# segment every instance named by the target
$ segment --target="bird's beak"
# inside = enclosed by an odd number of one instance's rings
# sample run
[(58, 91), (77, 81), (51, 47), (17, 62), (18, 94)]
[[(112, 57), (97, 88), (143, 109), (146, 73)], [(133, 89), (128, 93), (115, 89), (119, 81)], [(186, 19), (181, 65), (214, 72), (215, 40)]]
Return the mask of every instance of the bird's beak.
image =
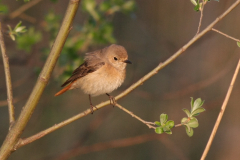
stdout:
[(128, 60), (126, 60), (122, 62), (126, 63), (131, 64), (132, 64), (132, 62)]

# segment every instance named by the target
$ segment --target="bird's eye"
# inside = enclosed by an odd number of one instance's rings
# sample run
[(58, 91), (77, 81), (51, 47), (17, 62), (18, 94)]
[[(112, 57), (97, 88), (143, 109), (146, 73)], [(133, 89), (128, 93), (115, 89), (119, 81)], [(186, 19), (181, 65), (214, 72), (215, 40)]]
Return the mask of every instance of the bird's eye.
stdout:
[(114, 60), (118, 60), (115, 56), (114, 59)]

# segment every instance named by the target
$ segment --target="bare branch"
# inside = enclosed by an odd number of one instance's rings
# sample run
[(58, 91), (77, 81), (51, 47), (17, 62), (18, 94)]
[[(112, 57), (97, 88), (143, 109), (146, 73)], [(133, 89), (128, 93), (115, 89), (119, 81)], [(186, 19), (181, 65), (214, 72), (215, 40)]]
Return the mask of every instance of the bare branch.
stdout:
[(202, 22), (203, 15), (204, 5), (207, 3), (203, 1), (205, 0), (202, 0), (202, 8), (200, 8), (200, 13), (201, 11), (200, 18), (198, 28), (196, 35), (200, 32), (200, 29)]
[(14, 123), (15, 119), (14, 110), (13, 100), (12, 91), (12, 87), (10, 71), (9, 63), (8, 58), (6, 53), (6, 49), (3, 36), (2, 32), (2, 28), (1, 23), (0, 21), (0, 42), (2, 55), (4, 67), (6, 80), (7, 91), (7, 95), (8, 99), (7, 98), (8, 103), (9, 113), (9, 118), (10, 126)]
[(240, 58), (235, 71), (227, 93), (223, 103), (219, 114), (213, 129), (210, 137), (207, 144), (205, 149), (202, 155), (201, 160), (204, 160), (205, 159), (210, 148), (217, 131), (218, 128), (222, 118), (228, 102), (229, 100), (229, 98), (231, 94), (235, 81), (239, 71), (240, 65)]
[(27, 10), (28, 9), (39, 3), (39, 2), (43, 0), (33, 0), (23, 5), (9, 15), (10, 19), (13, 19), (17, 17)]
[(230, 36), (216, 29), (212, 28), (212, 30), (224, 36), (233, 40), (237, 42), (240, 42), (240, 40)]

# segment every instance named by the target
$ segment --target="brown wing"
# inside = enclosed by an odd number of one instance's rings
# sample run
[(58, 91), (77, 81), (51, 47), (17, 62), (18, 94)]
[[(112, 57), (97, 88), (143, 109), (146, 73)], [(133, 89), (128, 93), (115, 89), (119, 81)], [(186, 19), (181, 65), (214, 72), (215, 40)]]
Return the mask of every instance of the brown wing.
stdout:
[(63, 87), (79, 78), (86, 76), (86, 75), (95, 71), (102, 67), (102, 66), (106, 64), (103, 62), (95, 63), (94, 65), (90, 63), (88, 63), (85, 61), (84, 63), (79, 66), (79, 67), (74, 70), (71, 77), (64, 83), (63, 83), (61, 87)]

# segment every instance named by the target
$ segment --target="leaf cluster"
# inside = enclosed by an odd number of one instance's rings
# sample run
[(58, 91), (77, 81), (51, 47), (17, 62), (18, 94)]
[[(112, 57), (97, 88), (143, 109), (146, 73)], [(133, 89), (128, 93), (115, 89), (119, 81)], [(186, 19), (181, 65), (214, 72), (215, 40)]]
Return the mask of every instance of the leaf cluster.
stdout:
[(187, 115), (187, 117), (182, 118), (181, 123), (181, 124), (185, 126), (186, 132), (189, 137), (191, 137), (192, 136), (194, 132), (193, 133), (193, 128), (197, 128), (199, 125), (197, 118), (194, 116), (198, 116), (200, 113), (205, 111), (205, 110), (202, 106), (204, 102), (204, 101), (201, 100), (201, 98), (199, 98), (194, 101), (192, 97), (191, 98), (191, 111), (188, 111), (190, 110), (184, 108), (183, 110)]

